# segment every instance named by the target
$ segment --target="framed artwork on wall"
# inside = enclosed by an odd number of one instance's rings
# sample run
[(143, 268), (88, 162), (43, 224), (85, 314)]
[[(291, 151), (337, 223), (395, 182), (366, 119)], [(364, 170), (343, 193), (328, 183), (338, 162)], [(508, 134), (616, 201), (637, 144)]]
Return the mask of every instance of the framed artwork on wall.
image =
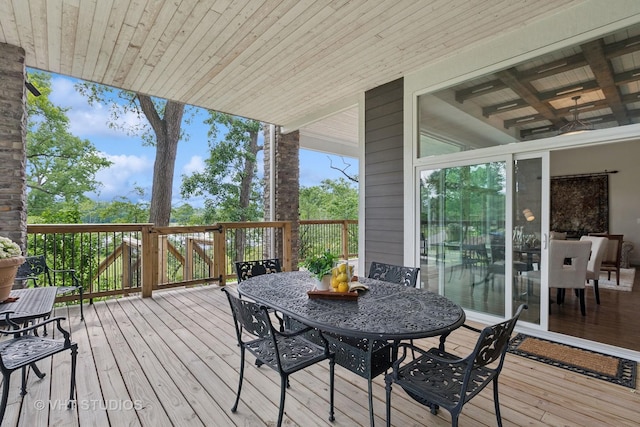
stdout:
[(609, 228), (608, 177), (607, 173), (599, 174), (573, 175), (552, 177), (550, 185), (550, 231), (567, 232), (567, 237), (578, 237), (591, 233), (607, 232)]

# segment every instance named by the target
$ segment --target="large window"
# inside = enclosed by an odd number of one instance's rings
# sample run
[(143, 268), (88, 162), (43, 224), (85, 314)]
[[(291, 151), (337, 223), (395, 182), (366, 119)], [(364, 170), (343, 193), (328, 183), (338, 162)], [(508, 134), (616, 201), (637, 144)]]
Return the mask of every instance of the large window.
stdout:
[(465, 308), (501, 316), (505, 314), (505, 241), (506, 171), (505, 162), (488, 163), (422, 171), (420, 175), (420, 213), (422, 246), (421, 255), (421, 274), (423, 285), (436, 292), (443, 294)]
[[(581, 129), (602, 129), (638, 123), (640, 119), (633, 112), (639, 108), (640, 74), (636, 72), (640, 58), (640, 25), (635, 25), (591, 41), (552, 52), (437, 91), (418, 96), (418, 157), (430, 157), (505, 144), (523, 142), (573, 133)], [(608, 92), (601, 82), (616, 82), (614, 93)]]

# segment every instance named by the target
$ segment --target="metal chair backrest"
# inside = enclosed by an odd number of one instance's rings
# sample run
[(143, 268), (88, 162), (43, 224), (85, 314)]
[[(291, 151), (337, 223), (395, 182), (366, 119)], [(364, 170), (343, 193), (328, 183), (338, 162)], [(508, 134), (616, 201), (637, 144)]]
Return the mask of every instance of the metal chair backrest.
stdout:
[(416, 287), (418, 275), (420, 268), (416, 267), (408, 267), (376, 262), (371, 262), (368, 278), (380, 280), (392, 283), (402, 284), (411, 287)]
[(479, 368), (490, 364), (498, 360), (500, 360), (497, 370), (501, 369), (509, 343), (511, 334), (523, 309), (527, 308), (526, 304), (521, 304), (512, 318), (497, 324), (485, 327), (478, 338), (473, 353), (469, 356), (473, 358), (473, 369)]
[[(39, 255), (35, 256), (27, 256), (24, 263), (18, 268), (16, 275), (16, 281), (27, 281), (31, 280), (34, 286), (46, 285), (51, 286), (52, 283), (48, 267), (46, 263), (46, 259), (44, 255)], [(38, 282), (41, 276), (46, 280), (46, 283), (42, 284)]]
[[(266, 308), (252, 301), (242, 299), (226, 288), (223, 289), (228, 297), (234, 320), (238, 333), (242, 330), (250, 334), (260, 338), (267, 338), (271, 336), (271, 324)], [(240, 340), (243, 337), (239, 336)]]
[(276, 273), (282, 271), (280, 261), (277, 257), (273, 259), (269, 259), (249, 261), (240, 261), (235, 263), (236, 273), (237, 273), (238, 283), (251, 277), (266, 274)]

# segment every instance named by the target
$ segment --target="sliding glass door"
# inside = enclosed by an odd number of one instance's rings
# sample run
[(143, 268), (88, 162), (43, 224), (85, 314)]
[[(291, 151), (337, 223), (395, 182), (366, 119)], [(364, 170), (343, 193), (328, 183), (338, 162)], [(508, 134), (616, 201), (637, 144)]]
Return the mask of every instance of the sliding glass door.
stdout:
[(473, 164), (419, 170), (420, 208), (420, 261), (422, 284), (430, 290), (444, 295), (467, 309), (503, 318), (509, 316), (522, 301), (530, 305), (523, 320), (537, 324), (541, 323), (541, 297), (548, 294), (543, 288), (544, 259), (543, 230), (546, 225), (546, 206), (543, 202), (543, 157), (538, 155), (525, 158), (499, 159)]
[(513, 165), (513, 202), (512, 219), (513, 223), (512, 242), (512, 268), (513, 286), (511, 310), (513, 314), (520, 304), (527, 303), (528, 309), (521, 315), (521, 320), (537, 324), (546, 323), (546, 319), (541, 318), (542, 306), (548, 308), (548, 288), (542, 284), (546, 282), (547, 269), (545, 260), (547, 237), (548, 209), (547, 198), (548, 181), (545, 177), (547, 155), (514, 157)]
[[(485, 163), (420, 171), (421, 272), (422, 281), (430, 290), (445, 295), (466, 309), (483, 312), (503, 317), (505, 312), (505, 254), (504, 250), (507, 184), (506, 165), (505, 160)], [(503, 248), (498, 250), (493, 247)]]

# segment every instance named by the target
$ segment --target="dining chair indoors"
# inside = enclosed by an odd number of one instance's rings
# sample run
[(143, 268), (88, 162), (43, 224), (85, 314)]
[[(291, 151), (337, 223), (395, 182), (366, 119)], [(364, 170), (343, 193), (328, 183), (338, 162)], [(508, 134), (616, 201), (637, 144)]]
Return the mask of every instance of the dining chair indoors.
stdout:
[[(21, 396), (26, 395), (26, 370), (30, 366), (37, 377), (41, 379), (45, 376), (34, 363), (66, 350), (71, 350), (71, 369), (70, 392), (68, 407), (71, 408), (76, 382), (75, 378), (77, 353), (77, 344), (71, 341), (69, 332), (62, 328), (61, 323), (64, 317), (56, 317), (22, 328), (10, 320), (11, 311), (5, 311), (0, 313), (8, 327), (4, 330), (0, 330), (0, 335), (13, 336), (0, 341), (0, 367), (3, 377), (3, 384), (2, 397), (0, 405), (0, 425), (5, 414), (10, 386), (10, 377), (15, 370), (22, 369), (22, 375)], [(52, 322), (56, 323), (57, 330), (62, 334), (62, 339), (55, 339), (42, 337), (35, 333), (37, 329)]]
[(624, 234), (589, 233), (590, 236), (606, 237), (608, 241), (607, 249), (604, 256), (601, 267), (601, 270), (608, 272), (608, 279), (611, 280), (611, 273), (616, 272), (616, 284), (620, 286), (620, 273), (622, 254), (622, 248), (624, 241)]
[(30, 285), (35, 287), (42, 286), (57, 286), (57, 295), (65, 295), (78, 293), (80, 305), (81, 320), (84, 320), (83, 311), (83, 288), (77, 275), (75, 269), (52, 269), (48, 267), (45, 255), (37, 255), (35, 256), (28, 256), (25, 261), (18, 269), (15, 280), (17, 282), (25, 282), (26, 288)]
[[(521, 313), (528, 306), (521, 304), (511, 319), (480, 330), (467, 325), (462, 326), (479, 334), (474, 350), (468, 355), (463, 357), (447, 352), (442, 348), (432, 348), (428, 351), (410, 344), (401, 343), (398, 350), (403, 354), (393, 364), (393, 371), (385, 376), (387, 426), (391, 426), (391, 398), (392, 384), (397, 384), (413, 399), (429, 408), (434, 416), (440, 407), (450, 412), (452, 426), (456, 427), (463, 406), (492, 382), (495, 411), (498, 426), (502, 426), (499, 404), (498, 379), (502, 369), (511, 334)], [(403, 365), (409, 350), (413, 350), (420, 355)]]
[(329, 420), (334, 422), (334, 371), (335, 361), (334, 354), (329, 352), (328, 344), (320, 332), (319, 335), (323, 345), (318, 345), (306, 339), (303, 335), (313, 329), (308, 327), (294, 331), (290, 330), (278, 331), (274, 328), (266, 307), (249, 300), (245, 300), (227, 288), (223, 288), (228, 298), (234, 321), (238, 343), (240, 348), (240, 368), (238, 388), (235, 402), (231, 410), (234, 414), (238, 407), (244, 377), (245, 351), (249, 351), (264, 364), (278, 372), (281, 378), (281, 391), (277, 426), (281, 426), (285, 404), (286, 390), (289, 386), (288, 377), (294, 373), (324, 360), (329, 360), (330, 386), (330, 403)]
[(590, 255), (592, 243), (590, 240), (577, 241), (563, 240), (549, 240), (549, 288), (558, 288), (557, 295), (557, 303), (561, 306), (564, 302), (566, 288), (577, 290), (579, 299), (581, 314), (586, 316), (585, 301), (585, 286), (587, 278), (587, 266)]
[(581, 236), (580, 241), (592, 241), (591, 250), (587, 266), (587, 272), (586, 277), (587, 281), (591, 280), (593, 284), (596, 303), (600, 305), (600, 298), (598, 285), (602, 262), (606, 253), (608, 244), (608, 239), (604, 237), (592, 236)]

